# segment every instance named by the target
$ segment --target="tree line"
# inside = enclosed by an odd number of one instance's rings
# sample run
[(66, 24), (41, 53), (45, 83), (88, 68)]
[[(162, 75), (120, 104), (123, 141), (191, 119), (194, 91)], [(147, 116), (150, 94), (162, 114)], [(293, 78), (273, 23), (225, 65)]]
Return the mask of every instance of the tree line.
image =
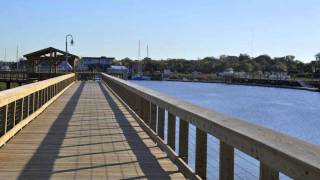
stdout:
[[(222, 55), (218, 58), (214, 57), (206, 57), (202, 59), (197, 60), (175, 59), (160, 60), (156, 60), (149, 58), (144, 58), (141, 62), (144, 72), (152, 73), (157, 71), (161, 71), (161, 72), (165, 69), (170, 69), (172, 72), (188, 74), (194, 72), (198, 72), (206, 74), (217, 73), (222, 72), (228, 68), (233, 68), (234, 71), (252, 73), (258, 72), (262, 73), (271, 72), (288, 72), (289, 75), (292, 75), (304, 77), (319, 77), (318, 65), (316, 61), (313, 61), (309, 63), (304, 63), (301, 61), (295, 59), (295, 56), (289, 55), (282, 57), (275, 57), (273, 58), (268, 55), (261, 55), (253, 58), (246, 54), (241, 54), (238, 56), (234, 56)], [(128, 58), (124, 58), (124, 59), (113, 62), (116, 64), (120, 64), (131, 68), (139, 62), (136, 60), (132, 60)]]

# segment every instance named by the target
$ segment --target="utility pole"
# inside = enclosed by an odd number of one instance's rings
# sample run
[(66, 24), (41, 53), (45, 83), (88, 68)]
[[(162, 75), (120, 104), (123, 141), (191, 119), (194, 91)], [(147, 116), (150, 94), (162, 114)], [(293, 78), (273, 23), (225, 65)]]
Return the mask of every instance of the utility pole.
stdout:
[(137, 61), (138, 65), (138, 74), (140, 74), (141, 76), (142, 72), (142, 62), (140, 61), (141, 59), (140, 60), (141, 54), (140, 39), (138, 42), (138, 63)]
[(16, 55), (16, 69), (19, 70), (19, 47), (17, 44)]
[(6, 61), (6, 49), (5, 47), (4, 54), (4, 61)]
[(140, 41), (139, 39), (138, 44), (138, 60), (140, 60), (141, 54)]
[(149, 58), (149, 47), (147, 43), (147, 50), (146, 48), (147, 52), (147, 58)]

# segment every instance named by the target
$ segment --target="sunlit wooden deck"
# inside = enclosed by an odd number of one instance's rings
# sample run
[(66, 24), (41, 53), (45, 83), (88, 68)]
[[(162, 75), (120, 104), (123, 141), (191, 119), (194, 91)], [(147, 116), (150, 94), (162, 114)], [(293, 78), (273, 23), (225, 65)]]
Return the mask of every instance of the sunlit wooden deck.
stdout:
[(0, 179), (104, 179), (127, 179), (150, 178), (154, 179), (185, 178), (173, 163), (166, 155), (150, 138), (142, 129), (136, 121), (119, 101), (111, 93), (102, 83), (92, 82), (77, 82), (72, 86), (40, 115), (27, 126), (23, 129), (4, 146), (0, 150)]

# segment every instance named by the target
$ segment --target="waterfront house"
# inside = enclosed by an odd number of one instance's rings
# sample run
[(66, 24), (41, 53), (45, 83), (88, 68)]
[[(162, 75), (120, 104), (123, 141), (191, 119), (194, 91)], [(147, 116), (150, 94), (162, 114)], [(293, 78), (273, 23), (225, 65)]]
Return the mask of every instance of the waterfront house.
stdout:
[(271, 72), (271, 73), (268, 77), (269, 79), (280, 80), (287, 80), (291, 78), (288, 74), (288, 72), (286, 71), (279, 71), (277, 72)]
[(110, 67), (112, 63), (115, 58), (111, 57), (102, 56), (100, 57), (82, 57), (80, 60), (79, 64), (77, 68), (78, 71), (101, 71), (106, 72), (109, 67)]
[(113, 75), (117, 76), (121, 76), (125, 79), (127, 79), (129, 71), (130, 70), (126, 67), (121, 65), (112, 65), (108, 68), (107, 69), (107, 73)]
[(227, 78), (225, 77), (234, 78), (248, 78), (248, 77), (247, 73), (243, 71), (239, 72), (233, 70), (233, 68), (226, 68), (225, 71), (222, 72), (217, 75)]
[(164, 69), (163, 72), (164, 75), (170, 75), (172, 73), (170, 69)]
[(226, 77), (233, 77), (234, 76), (234, 72), (233, 68), (226, 68), (225, 71), (219, 73), (219, 76)]

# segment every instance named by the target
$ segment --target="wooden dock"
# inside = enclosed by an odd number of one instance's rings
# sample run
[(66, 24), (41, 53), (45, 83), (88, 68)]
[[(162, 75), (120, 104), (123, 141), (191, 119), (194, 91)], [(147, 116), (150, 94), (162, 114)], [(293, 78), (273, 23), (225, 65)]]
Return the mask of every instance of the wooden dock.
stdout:
[(27, 126), (24, 128), (5, 145), (0, 150), (0, 179), (111, 179), (138, 179), (142, 178), (163, 179), (177, 178), (185, 179), (182, 173), (180, 173), (177, 167), (157, 145), (149, 137), (127, 110), (113, 94), (107, 89), (103, 83), (93, 82), (76, 82), (60, 97), (42, 113)]

